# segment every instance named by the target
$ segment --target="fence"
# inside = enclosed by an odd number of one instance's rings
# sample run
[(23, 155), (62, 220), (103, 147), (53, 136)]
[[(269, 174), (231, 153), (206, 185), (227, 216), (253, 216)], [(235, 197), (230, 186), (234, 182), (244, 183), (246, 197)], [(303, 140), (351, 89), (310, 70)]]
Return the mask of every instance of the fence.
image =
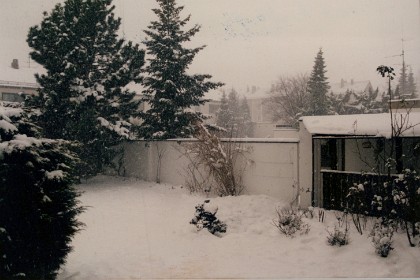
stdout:
[(374, 195), (377, 193), (377, 188), (383, 187), (383, 183), (387, 181), (388, 177), (387, 175), (381, 175), (370, 173), (351, 172), (331, 170), (321, 170), (323, 197), (323, 205), (325, 209), (334, 210), (344, 210), (346, 206), (347, 200), (346, 198), (349, 192), (349, 188), (356, 184), (363, 184), (365, 197), (364, 200), (365, 206), (370, 206)]
[[(252, 163), (245, 171), (243, 178), (243, 182), (245, 186), (244, 194), (265, 194), (279, 199), (288, 202), (296, 199), (299, 183), (298, 158), (298, 148), (299, 140), (295, 138), (277, 138), (258, 139), (253, 138), (249, 139), (235, 139), (245, 147), (251, 147), (250, 152), (247, 156)], [(121, 171), (126, 176), (131, 177), (135, 177), (149, 181), (155, 181), (158, 177), (160, 182), (176, 185), (185, 185), (186, 175), (185, 171), (189, 161), (185, 154), (183, 143), (193, 140), (178, 139), (154, 142), (137, 141), (127, 142), (124, 145), (124, 154)], [(310, 195), (307, 200), (302, 199), (302, 205), (310, 206)]]

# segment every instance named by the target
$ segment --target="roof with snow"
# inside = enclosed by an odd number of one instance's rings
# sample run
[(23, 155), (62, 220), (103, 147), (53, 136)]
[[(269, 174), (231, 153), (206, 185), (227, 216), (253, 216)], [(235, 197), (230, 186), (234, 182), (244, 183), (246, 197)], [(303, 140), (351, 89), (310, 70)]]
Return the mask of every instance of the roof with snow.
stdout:
[[(312, 116), (302, 117), (301, 120), (309, 133), (313, 134), (324, 135), (361, 136), (369, 136), (391, 138), (391, 116), (388, 112), (381, 114), (366, 114), (344, 115), (316, 116)], [(404, 125), (404, 130), (401, 136), (410, 137), (415, 137), (420, 136), (420, 113), (416, 112), (411, 112), (410, 114), (404, 113), (393, 113), (394, 121), (399, 122), (403, 121)]]
[(366, 91), (370, 87), (372, 86), (370, 82), (371, 81), (365, 80), (367, 81), (354, 81), (348, 82), (345, 80), (340, 81), (342, 82), (336, 83), (330, 83), (330, 91), (331, 91), (336, 94), (344, 94), (348, 89), (357, 93)]
[(23, 68), (15, 69), (11, 67), (7, 67), (1, 66), (0, 69), (0, 80), (12, 82), (32, 83), (36, 84), (36, 80), (34, 75), (37, 73), (43, 73), (46, 71), (39, 67), (33, 68)]

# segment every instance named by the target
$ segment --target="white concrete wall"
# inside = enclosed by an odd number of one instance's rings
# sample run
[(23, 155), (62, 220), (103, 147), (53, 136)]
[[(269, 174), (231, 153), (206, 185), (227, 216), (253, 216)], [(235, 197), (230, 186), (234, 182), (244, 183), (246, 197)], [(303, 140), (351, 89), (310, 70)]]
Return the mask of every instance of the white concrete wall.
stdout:
[(299, 186), (301, 190), (301, 205), (312, 205), (312, 198), (313, 184), (312, 180), (313, 172), (313, 159), (312, 136), (307, 130), (301, 122), (300, 124), (299, 133), (298, 131), (299, 139)]
[[(250, 139), (242, 139), (240, 144), (246, 147), (251, 147), (251, 150), (247, 157), (252, 163), (246, 170), (243, 177), (246, 188), (242, 194), (263, 194), (271, 196), (283, 201), (290, 202), (296, 198), (300, 179), (299, 173), (301, 172), (298, 161), (299, 155), (299, 142), (297, 138), (283, 139), (264, 139), (254, 140)], [(185, 185), (185, 168), (190, 161), (183, 155), (183, 148), (179, 141), (170, 141), (150, 142), (147, 147), (145, 141), (136, 141), (134, 142), (128, 142), (124, 144), (125, 154), (124, 160), (125, 172), (125, 176), (141, 178), (145, 180), (156, 181), (158, 151), (163, 151), (160, 179), (162, 183), (167, 183), (177, 185)], [(311, 202), (309, 193), (302, 193), (301, 206), (309, 206)], [(306, 178), (303, 188), (309, 188), (308, 181)], [(309, 178), (311, 178), (311, 170), (309, 170)], [(302, 158), (306, 160), (306, 156)]]

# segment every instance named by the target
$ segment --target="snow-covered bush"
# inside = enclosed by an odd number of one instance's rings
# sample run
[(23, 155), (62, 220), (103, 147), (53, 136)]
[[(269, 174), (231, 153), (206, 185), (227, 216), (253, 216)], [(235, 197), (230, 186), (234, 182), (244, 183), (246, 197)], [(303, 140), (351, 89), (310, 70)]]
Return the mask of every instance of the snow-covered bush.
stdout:
[(349, 244), (349, 232), (347, 227), (345, 228), (340, 228), (336, 226), (335, 226), (333, 231), (332, 232), (327, 230), (328, 234), (327, 239), (328, 244), (332, 246), (336, 246), (335, 245), (339, 246), (343, 246)]
[(68, 142), (41, 138), (37, 137), (36, 127), (30, 123), (26, 117), (27, 113), (22, 108), (7, 108), (0, 106), (0, 256), (0, 279), (54, 279), (60, 266), (65, 262), (66, 255), (71, 251), (70, 241), (72, 237), (82, 226), (75, 217), (84, 210), (78, 204), (78, 193), (71, 186), (73, 182), (72, 168), (77, 160), (67, 149)]
[(354, 183), (349, 189), (348, 193), (346, 197), (346, 204), (345, 211), (351, 215), (354, 224), (357, 230), (361, 234), (363, 234), (363, 230), (366, 226), (367, 219), (366, 215), (370, 214), (369, 213), (369, 209), (370, 205), (367, 205), (366, 201), (366, 197), (365, 186), (369, 184), (366, 180), (363, 184), (361, 183), (358, 184)]
[(387, 257), (390, 252), (390, 251), (394, 249), (392, 246), (393, 241), (392, 240), (393, 235), (395, 228), (391, 225), (387, 225), (383, 223), (376, 223), (370, 234), (371, 239), (372, 237), (372, 242), (375, 249), (375, 252), (382, 257)]
[(212, 207), (209, 200), (205, 200), (203, 204), (199, 204), (194, 208), (196, 209), (194, 218), (190, 222), (191, 224), (196, 225), (198, 231), (205, 228), (211, 233), (217, 236), (220, 236), (220, 233), (225, 233), (227, 229), (227, 225), (223, 222), (219, 220), (216, 216), (218, 209), (217, 207)]
[(416, 223), (420, 222), (420, 175), (414, 170), (408, 169), (404, 169), (402, 173), (394, 181), (392, 191), (392, 202), (391, 217), (395, 216), (400, 220), (404, 222), (409, 242), (411, 246), (415, 245), (412, 239), (416, 238), (420, 233), (416, 227)]
[(292, 237), (298, 232), (301, 234), (306, 234), (310, 231), (310, 226), (301, 219), (304, 213), (294, 208), (284, 208), (276, 210), (278, 215), (277, 219), (272, 222), (279, 230), (279, 231), (287, 236)]

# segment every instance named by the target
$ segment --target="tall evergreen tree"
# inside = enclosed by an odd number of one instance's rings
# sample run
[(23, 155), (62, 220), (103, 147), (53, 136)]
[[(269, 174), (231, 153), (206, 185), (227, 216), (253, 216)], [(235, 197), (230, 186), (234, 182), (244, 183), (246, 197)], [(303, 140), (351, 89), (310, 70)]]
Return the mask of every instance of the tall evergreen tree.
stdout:
[(143, 120), (141, 131), (145, 139), (165, 139), (179, 137), (190, 137), (194, 131), (194, 124), (203, 119), (202, 113), (193, 111), (191, 107), (203, 104), (208, 100), (203, 99), (204, 94), (210, 90), (217, 88), (223, 84), (208, 81), (212, 76), (205, 74), (190, 75), (186, 72), (198, 52), (206, 46), (189, 49), (182, 45), (187, 42), (200, 30), (200, 26), (196, 25), (186, 31), (181, 30), (190, 21), (190, 15), (181, 20), (180, 16), (183, 6), (177, 6), (175, 0), (156, 0), (160, 7), (152, 10), (158, 17), (158, 21), (152, 21), (145, 32), (148, 37), (145, 41), (149, 62), (146, 68), (147, 77), (144, 78), (144, 101), (149, 103), (150, 107), (143, 115)]
[(411, 68), (410, 67), (410, 71), (408, 76), (407, 85), (407, 92), (410, 96), (412, 98), (416, 98), (417, 96), (417, 87), (415, 81), (413, 72)]
[(223, 91), (220, 103), (220, 107), (217, 113), (216, 125), (218, 126), (226, 129), (229, 125), (229, 123), (231, 123), (232, 116), (230, 111), (229, 109), (228, 100), (225, 91)]
[(396, 95), (395, 98), (407, 97), (408, 95), (408, 86), (407, 88), (408, 82), (408, 77), (407, 68), (403, 59), (403, 64), (401, 69), (400, 76), (398, 81), (399, 95)]
[(247, 98), (244, 96), (241, 100), (239, 108), (239, 127), (240, 125), (239, 131), (240, 137), (251, 137), (253, 133), (253, 126), (252, 122), (250, 109)]
[(140, 50), (138, 46), (117, 37), (117, 33), (121, 22), (120, 18), (115, 18), (112, 4), (112, 0), (67, 0), (62, 4), (57, 4), (50, 14), (44, 11), (44, 17), (40, 25), (31, 27), (26, 41), (33, 50), (30, 54), (32, 58), (46, 69), (47, 74), (35, 76), (41, 87), (38, 98), (34, 101), (41, 109), (40, 125), (44, 128), (45, 137), (56, 139), (60, 138), (68, 140), (77, 141), (81, 143), (78, 153), (84, 163), (82, 175), (93, 175), (102, 170), (105, 165), (109, 164), (114, 154), (111, 148), (122, 139), (128, 137), (132, 127), (128, 120), (136, 117), (139, 103), (133, 100), (135, 93), (122, 88), (131, 82), (140, 82), (140, 72), (144, 62), (144, 51)]
[(311, 103), (310, 106), (309, 115), (327, 115), (329, 112), (329, 101), (327, 95), (328, 91), (330, 87), (328, 83), (327, 78), (324, 73), (328, 72), (325, 70), (326, 66), (324, 61), (322, 49), (320, 49), (316, 56), (314, 66), (310, 78), (308, 82), (308, 90), (310, 94)]

